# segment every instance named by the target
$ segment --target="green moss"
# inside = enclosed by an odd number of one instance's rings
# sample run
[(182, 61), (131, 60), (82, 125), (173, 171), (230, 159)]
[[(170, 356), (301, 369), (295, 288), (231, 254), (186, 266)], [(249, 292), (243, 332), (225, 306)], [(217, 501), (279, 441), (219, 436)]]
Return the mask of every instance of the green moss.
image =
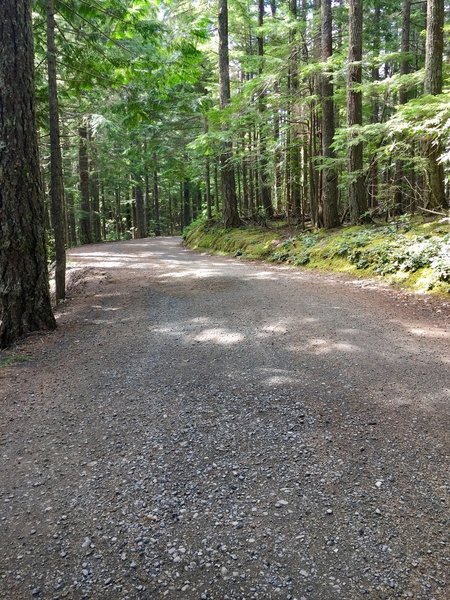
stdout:
[(29, 361), (30, 359), (28, 356), (11, 353), (7, 354), (9, 355), (2, 356), (0, 352), (0, 368), (1, 368), (12, 365), (17, 363), (21, 363)]
[(274, 227), (265, 228), (257, 227), (226, 230), (212, 222), (197, 223), (186, 232), (185, 242), (188, 247), (220, 254), (227, 254), (249, 259), (260, 259), (276, 263), (285, 263), (295, 266), (303, 266), (310, 269), (348, 273), (358, 277), (371, 277), (378, 276), (409, 289), (420, 292), (431, 291), (441, 294), (449, 293), (450, 275), (450, 228), (448, 222), (442, 220), (425, 222), (419, 218), (404, 217), (393, 223), (367, 226), (350, 226), (329, 232), (322, 230), (315, 232), (298, 232), (293, 238), (291, 230), (277, 222)]

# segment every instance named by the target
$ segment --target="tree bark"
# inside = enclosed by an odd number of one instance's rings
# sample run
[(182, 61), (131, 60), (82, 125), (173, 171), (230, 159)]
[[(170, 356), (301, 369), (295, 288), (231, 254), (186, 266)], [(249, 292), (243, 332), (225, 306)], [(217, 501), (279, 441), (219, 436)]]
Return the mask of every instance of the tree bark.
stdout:
[(90, 215), (89, 163), (88, 156), (87, 127), (84, 125), (78, 129), (79, 137), (79, 184), (81, 200), (80, 205), (80, 218), (79, 222), (80, 230), (80, 242), (82, 245), (92, 243), (92, 239)]
[(155, 236), (161, 236), (160, 210), (159, 189), (157, 164), (156, 155), (154, 155), (154, 161), (153, 184), (153, 203), (155, 223)]
[[(325, 161), (331, 161), (336, 157), (332, 146), (335, 130), (333, 91), (332, 75), (326, 72), (322, 77), (322, 151)], [(326, 162), (323, 171), (323, 186), (322, 191), (324, 228), (331, 228), (336, 227), (340, 224), (337, 205), (338, 199), (337, 176), (336, 170), (334, 166)], [(332, 57), (332, 17), (331, 0), (322, 0), (322, 62), (326, 62)], [(328, 71), (332, 66), (327, 66)]]
[[(264, 114), (266, 110), (266, 106), (262, 90), (259, 95), (258, 108), (261, 118), (261, 122), (259, 128), (259, 171), (261, 183), (260, 188), (262, 207), (266, 216), (273, 217), (273, 210), (271, 194), (271, 189), (269, 181), (266, 136), (264, 125)], [(264, 48), (264, 37), (260, 28), (257, 39), (258, 53), (260, 59), (259, 70), (260, 76), (263, 72)], [(264, 0), (258, 0), (258, 27), (262, 28), (264, 24)]]
[(104, 183), (102, 180), (100, 187), (101, 197), (101, 236), (102, 240), (106, 240), (107, 234), (107, 220), (110, 215), (110, 209), (109, 202), (107, 202)]
[[(321, 129), (321, 118), (319, 114), (319, 109), (318, 102), (314, 99), (310, 104), (310, 128), (309, 132), (310, 142), (308, 150), (309, 160), (309, 197), (311, 217), (312, 224), (316, 227), (321, 227), (323, 223), (322, 190), (322, 174), (318, 166), (322, 152)], [(321, 0), (313, 0), (312, 31), (312, 54), (315, 61), (319, 62), (321, 58), (321, 28), (320, 24), (321, 8)], [(310, 77), (311, 92), (314, 98), (320, 98), (321, 94), (321, 77), (317, 74)], [(302, 1), (302, 14), (303, 18), (307, 19), (307, 2)], [(304, 55), (307, 56), (307, 49), (305, 43)]]
[(206, 195), (207, 215), (207, 219), (212, 219), (211, 193), (211, 185), (210, 166), (210, 162), (209, 158), (205, 158), (205, 185)]
[[(378, 187), (379, 176), (378, 161), (375, 155), (370, 162), (369, 174), (368, 197), (368, 207), (375, 208), (378, 203)], [(381, 5), (380, 0), (374, 0), (374, 7), (372, 27), (373, 27), (373, 42), (372, 47), (375, 55), (380, 55), (380, 37)], [(380, 109), (379, 94), (376, 89), (372, 98), (372, 112), (370, 120), (371, 123), (378, 123), (380, 120)], [(371, 76), (373, 82), (380, 80), (378, 61), (373, 67)]]
[[(425, 94), (434, 95), (439, 95), (442, 91), (443, 37), (444, 13), (444, 0), (427, 0), (427, 22), (424, 90)], [(444, 176), (443, 165), (438, 162), (442, 150), (440, 142), (430, 136), (424, 142), (424, 153), (427, 160), (427, 174), (428, 184), (425, 190), (425, 208), (447, 207), (447, 202), (445, 197)]]
[[(402, 22), (401, 45), (400, 49), (402, 56), (400, 63), (400, 75), (407, 75), (410, 71), (410, 60), (408, 55), (410, 51), (411, 0), (403, 0), (402, 5)], [(395, 205), (402, 208), (403, 210), (407, 210), (404, 191), (404, 168), (402, 158), (398, 158), (395, 164)], [(399, 89), (399, 104), (404, 104), (408, 102), (409, 96), (406, 86), (401, 85)]]
[(66, 196), (67, 203), (66, 207), (67, 215), (67, 241), (69, 246), (73, 247), (77, 245), (76, 227), (75, 208), (75, 203), (74, 196), (73, 192), (68, 192)]
[(0, 41), (2, 49), (0, 53), (0, 138), (2, 142), (0, 146), (0, 348), (6, 348), (21, 336), (33, 331), (54, 329), (56, 325), (51, 308), (49, 291), (44, 223), (44, 204), (40, 173), (35, 115), (34, 60), (30, 0), (3, 0), (0, 24)]
[(146, 229), (145, 214), (144, 197), (144, 193), (141, 180), (139, 177), (135, 189), (135, 238), (145, 238), (147, 234)]
[[(290, 200), (289, 205), (291, 215), (298, 220), (300, 216), (302, 203), (301, 194), (300, 148), (301, 131), (298, 122), (301, 118), (301, 110), (298, 100), (299, 88), (298, 65), (298, 48), (295, 39), (291, 38), (291, 53), (289, 59), (289, 64), (288, 87), (292, 97), (291, 104), (291, 117), (295, 122), (292, 126), (292, 132), (290, 138), (290, 150), (289, 154), (290, 160), (289, 170), (290, 182)], [(290, 13), (293, 18), (297, 20), (297, 0), (290, 0)]]
[(115, 191), (115, 221), (116, 239), (119, 240), (121, 239), (121, 211), (120, 192), (120, 188), (116, 186)]
[(182, 228), (187, 227), (191, 222), (190, 196), (190, 184), (189, 180), (184, 180), (183, 185), (183, 203), (182, 218)]
[(91, 204), (91, 219), (92, 235), (93, 241), (98, 243), (102, 241), (101, 232), (100, 201), (100, 185), (98, 167), (98, 160), (96, 154), (95, 147), (92, 138), (92, 133), (90, 130), (89, 135), (90, 165), (89, 180)]
[(362, 125), (362, 94), (360, 87), (362, 80), (362, 0), (349, 0), (349, 38), (348, 93), (347, 98), (349, 137), (348, 161), (349, 165), (349, 199), (350, 219), (353, 224), (359, 223), (361, 215), (367, 210), (367, 200), (364, 181), (363, 168), (363, 142), (356, 143), (354, 138), (358, 136), (358, 127)]
[[(208, 220), (212, 219), (212, 210), (211, 187), (211, 165), (209, 156), (205, 156), (205, 191), (206, 195), (207, 217)], [(209, 129), (209, 125), (207, 115), (204, 118), (204, 132), (208, 133)], [(170, 200), (170, 193), (169, 198)]]
[[(220, 157), (222, 190), (222, 208), (225, 228), (237, 227), (240, 223), (240, 219), (238, 214), (235, 181), (234, 167), (232, 162), (233, 156), (232, 141), (227, 141), (223, 143)], [(220, 98), (220, 106), (223, 111), (230, 102), (229, 50), (228, 45), (228, 0), (219, 0), (218, 32), (219, 36), (219, 76)], [(226, 126), (222, 126), (225, 132)]]
[(220, 211), (219, 187), (219, 185), (218, 162), (219, 161), (215, 160), (214, 165), (214, 203), (216, 215), (218, 215)]
[[(400, 75), (407, 75), (410, 71), (410, 59), (409, 55), (410, 51), (410, 40), (411, 18), (411, 0), (403, 0), (402, 5), (402, 21), (401, 44), (401, 51), (402, 57), (400, 63)], [(409, 98), (408, 90), (403, 84), (399, 90), (399, 104), (405, 104)]]
[(50, 190), (52, 221), (55, 247), (55, 295), (56, 303), (65, 298), (66, 245), (65, 225), (63, 170), (60, 137), (59, 109), (58, 100), (56, 64), (54, 0), (47, 0), (47, 59), (48, 81), (49, 115), (50, 147)]

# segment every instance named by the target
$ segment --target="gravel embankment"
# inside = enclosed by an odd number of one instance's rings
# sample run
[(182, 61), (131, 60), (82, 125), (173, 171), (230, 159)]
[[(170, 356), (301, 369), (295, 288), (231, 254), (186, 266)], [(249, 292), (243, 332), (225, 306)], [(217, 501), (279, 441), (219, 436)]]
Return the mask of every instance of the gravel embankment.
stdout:
[(73, 278), (72, 297), (59, 312), (59, 331), (26, 340), (13, 351), (29, 354), (31, 361), (0, 370), (0, 598), (7, 600), (38, 599), (251, 599), (344, 600), (406, 598), (417, 600), (444, 600), (450, 597), (445, 576), (449, 569), (449, 409), (450, 369), (448, 306), (342, 278), (194, 254), (179, 247), (179, 239), (163, 238), (84, 247), (71, 251), (72, 259), (83, 272)]

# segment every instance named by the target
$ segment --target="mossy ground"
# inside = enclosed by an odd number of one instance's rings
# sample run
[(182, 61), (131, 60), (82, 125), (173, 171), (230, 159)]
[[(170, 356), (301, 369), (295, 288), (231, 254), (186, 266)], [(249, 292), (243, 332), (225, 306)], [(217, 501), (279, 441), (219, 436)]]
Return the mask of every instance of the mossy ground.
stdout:
[(16, 354), (14, 353), (9, 353), (4, 355), (3, 356), (1, 351), (0, 354), (0, 368), (2, 368), (13, 364), (30, 361), (30, 359), (28, 356)]
[(450, 225), (448, 219), (427, 221), (419, 217), (403, 217), (391, 223), (345, 227), (331, 231), (300, 231), (278, 222), (265, 227), (245, 227), (227, 230), (214, 221), (197, 221), (185, 231), (185, 243), (188, 248), (250, 259), (258, 259), (314, 269), (347, 273), (360, 277), (382, 277), (390, 282), (417, 292), (432, 292), (446, 296), (450, 291)]

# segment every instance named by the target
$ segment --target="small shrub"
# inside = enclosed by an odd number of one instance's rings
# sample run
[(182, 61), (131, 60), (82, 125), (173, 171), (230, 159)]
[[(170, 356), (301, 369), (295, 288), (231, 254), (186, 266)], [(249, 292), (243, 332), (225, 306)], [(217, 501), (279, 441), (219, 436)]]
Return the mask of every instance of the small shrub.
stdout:
[(310, 256), (307, 252), (297, 256), (293, 259), (292, 264), (295, 266), (302, 266), (308, 264), (310, 260)]
[(280, 251), (273, 252), (267, 259), (271, 262), (284, 262), (288, 259), (290, 255), (288, 251), (278, 250)]

